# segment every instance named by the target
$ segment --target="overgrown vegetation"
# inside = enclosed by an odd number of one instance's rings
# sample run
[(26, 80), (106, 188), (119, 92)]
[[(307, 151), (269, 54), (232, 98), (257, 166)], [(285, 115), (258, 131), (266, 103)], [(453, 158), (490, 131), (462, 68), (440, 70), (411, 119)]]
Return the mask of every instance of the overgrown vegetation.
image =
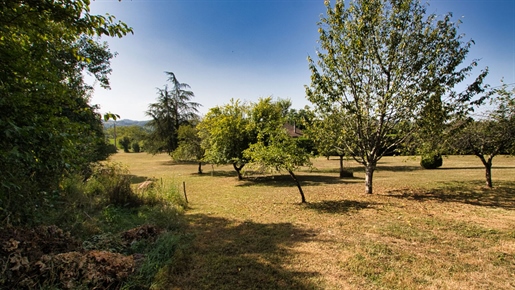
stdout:
[(59, 185), (63, 177), (71, 173), (87, 174), (89, 163), (105, 159), (108, 155), (102, 128), (101, 117), (97, 111), (98, 107), (89, 103), (92, 87), (85, 82), (84, 75), (89, 74), (95, 78), (104, 89), (109, 87), (110, 62), (114, 55), (105, 44), (97, 40), (100, 36), (121, 37), (133, 31), (124, 23), (116, 20), (114, 16), (93, 15), (89, 13), (89, 0), (40, 1), (8, 0), (2, 2), (0, 9), (0, 54), (2, 58), (0, 65), (0, 148), (0, 220), (7, 224), (38, 224), (42, 217), (42, 211), (52, 206), (59, 193)]
[(163, 268), (178, 267), (173, 263), (176, 250), (184, 252), (188, 243), (183, 229), (184, 223), (182, 217), (186, 204), (178, 190), (171, 181), (155, 181), (154, 186), (138, 191), (133, 190), (129, 173), (121, 164), (109, 164), (97, 165), (88, 179), (83, 181), (79, 175), (66, 179), (62, 184), (59, 196), (56, 199), (54, 209), (47, 210), (42, 218), (42, 224), (51, 225), (31, 228), (4, 226), (0, 235), (1, 254), (0, 265), (1, 272), (0, 287), (31, 289), (41, 287), (65, 289), (89, 289), (93, 288), (112, 289), (124, 288), (137, 289), (148, 288), (153, 283), (159, 282), (156, 276)]

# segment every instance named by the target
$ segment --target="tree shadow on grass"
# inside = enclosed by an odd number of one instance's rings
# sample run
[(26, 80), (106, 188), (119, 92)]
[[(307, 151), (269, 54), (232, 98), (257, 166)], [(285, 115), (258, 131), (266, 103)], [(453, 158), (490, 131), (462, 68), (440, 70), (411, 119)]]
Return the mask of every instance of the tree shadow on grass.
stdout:
[(450, 182), (442, 183), (440, 188), (414, 191), (412, 190), (393, 190), (387, 193), (392, 197), (422, 201), (429, 200), (434, 200), (442, 202), (455, 202), (479, 206), (504, 208), (510, 210), (515, 210), (515, 182), (502, 182), (499, 186), (495, 186), (491, 189), (484, 186), (484, 183), (479, 181), (473, 182), (466, 182), (456, 181)]
[[(469, 166), (467, 167), (443, 167), (435, 169), (433, 170), (483, 170), (484, 172), (485, 168), (484, 166)], [(492, 168), (492, 170), (499, 169), (515, 169), (515, 167), (501, 166), (495, 166), (495, 163)]]
[(420, 166), (396, 166), (382, 165), (378, 165), (376, 168), (377, 171), (382, 171), (401, 172), (409, 172), (414, 171), (423, 170), (425, 169)]
[(344, 214), (357, 211), (366, 209), (373, 208), (375, 204), (374, 203), (358, 201), (350, 200), (343, 200), (341, 201), (324, 201), (312, 203), (307, 203), (305, 206), (306, 208), (314, 210), (320, 213), (340, 214)]
[[(290, 175), (283, 175), (254, 176), (248, 176), (243, 179), (238, 185), (239, 186), (247, 187), (248, 186), (262, 186), (285, 187), (295, 187), (296, 185)], [(302, 186), (316, 186), (328, 184), (338, 184), (353, 183), (362, 182), (362, 178), (350, 177), (352, 178), (339, 178), (338, 176), (318, 175), (296, 175), (298, 179)]]
[(191, 175), (194, 176), (207, 178), (208, 177), (233, 177), (236, 179), (238, 178), (235, 170), (214, 170), (216, 171), (207, 170), (203, 169), (203, 173), (202, 174), (198, 174), (198, 172), (192, 172)]
[(187, 215), (189, 222), (189, 231), (195, 235), (194, 244), (192, 248), (191, 258), (188, 269), (174, 278), (173, 285), (178, 289), (319, 289), (323, 289), (309, 280), (321, 274), (314, 272), (301, 272), (287, 269), (282, 265), (287, 264), (291, 256), (291, 248), (298, 243), (310, 241), (316, 236), (315, 232), (297, 227), (290, 223), (270, 223), (266, 224), (249, 221), (240, 222), (218, 217), (214, 217), (202, 214)]

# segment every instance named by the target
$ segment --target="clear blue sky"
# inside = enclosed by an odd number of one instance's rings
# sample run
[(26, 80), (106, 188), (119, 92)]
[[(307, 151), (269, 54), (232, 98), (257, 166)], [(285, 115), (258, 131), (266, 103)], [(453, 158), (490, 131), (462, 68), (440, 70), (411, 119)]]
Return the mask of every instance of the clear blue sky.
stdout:
[[(102, 113), (109, 111), (119, 114), (122, 119), (146, 120), (145, 112), (149, 104), (156, 101), (156, 87), (162, 88), (166, 83), (165, 71), (173, 71), (180, 82), (189, 84), (195, 95), (194, 101), (202, 104), (201, 113), (207, 112), (209, 108), (227, 103), (231, 98), (254, 101), (261, 97), (271, 96), (291, 99), (294, 108), (301, 108), (309, 104), (305, 97), (304, 85), (310, 85), (310, 73), (306, 59), (308, 55), (314, 57), (318, 39), (317, 24), (325, 10), (322, 0), (124, 0), (96, 0), (91, 2), (91, 13), (98, 14), (110, 13), (134, 28), (134, 34), (120, 39), (103, 38), (118, 55), (112, 62), (111, 90), (103, 90), (97, 86), (91, 103), (100, 105)], [(498, 86), (502, 77), (509, 83), (515, 83), (515, 0), (429, 0), (429, 13), (443, 14), (453, 11), (454, 19), (463, 21), (459, 31), (465, 34), (465, 40), (473, 39), (476, 43), (470, 51), (468, 62), (481, 58), (476, 74), (487, 65), (491, 69), (487, 82), (494, 86)]]

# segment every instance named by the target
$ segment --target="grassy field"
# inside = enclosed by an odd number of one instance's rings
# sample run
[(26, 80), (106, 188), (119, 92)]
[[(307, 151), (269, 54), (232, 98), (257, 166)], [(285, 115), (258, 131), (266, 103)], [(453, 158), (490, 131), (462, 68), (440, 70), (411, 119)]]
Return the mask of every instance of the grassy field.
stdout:
[(190, 207), (186, 214), (189, 225), (187, 230), (195, 236), (188, 267), (169, 273), (167, 289), (515, 289), (515, 158), (502, 156), (494, 158), (493, 177), (494, 189), (484, 188), (484, 170), (479, 159), (471, 156), (454, 156), (444, 159), (444, 166), (436, 170), (422, 170), (416, 159), (403, 157), (386, 157), (380, 161), (374, 180), (374, 195), (364, 195), (364, 169), (352, 160), (345, 165), (354, 172), (354, 178), (338, 179), (338, 160), (315, 159), (313, 169), (304, 169), (298, 172), (308, 203), (300, 205), (300, 196), (295, 185), (287, 175), (250, 174), (242, 181), (238, 181), (231, 166), (204, 166), (205, 175), (197, 175), (195, 164), (176, 164), (166, 155), (148, 155), (144, 153), (119, 153), (111, 157), (111, 161), (124, 163), (129, 167), (135, 184), (153, 177), (173, 180), (178, 184), (185, 183)]

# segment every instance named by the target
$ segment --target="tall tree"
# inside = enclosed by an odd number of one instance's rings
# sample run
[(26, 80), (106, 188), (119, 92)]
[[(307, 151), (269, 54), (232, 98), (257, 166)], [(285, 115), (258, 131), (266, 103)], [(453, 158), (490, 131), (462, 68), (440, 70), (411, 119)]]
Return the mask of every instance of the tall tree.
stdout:
[(146, 124), (153, 130), (149, 135), (148, 141), (146, 144), (148, 152), (155, 154), (163, 151), (171, 154), (178, 146), (178, 131), (180, 126), (198, 118), (198, 109), (201, 105), (198, 103), (190, 101), (194, 96), (192, 91), (186, 90), (191, 87), (185, 83), (180, 83), (173, 72), (164, 72), (169, 76), (168, 81), (171, 82), (171, 88), (165, 85), (163, 89), (158, 89), (158, 102), (150, 104), (146, 114), (153, 119)]
[(494, 157), (501, 154), (514, 154), (515, 144), (515, 90), (509, 91), (506, 86), (502, 86), (500, 89), (494, 90), (496, 94), (491, 97), (491, 105), (495, 108), (485, 113), (487, 114), (476, 119), (470, 117), (461, 119), (454, 122), (455, 126), (450, 143), (460, 153), (472, 153), (480, 159), (485, 169), (485, 177), (486, 187), (493, 187), (491, 171)]
[(463, 36), (458, 34), (458, 26), (449, 14), (440, 19), (435, 15), (426, 15), (426, 7), (417, 0), (358, 0), (349, 2), (347, 7), (342, 0), (337, 0), (333, 8), (326, 0), (327, 12), (319, 24), (321, 50), (317, 51), (318, 63), (308, 58), (310, 70), (312, 74), (310, 87), (306, 88), (308, 99), (317, 107), (327, 111), (335, 110), (349, 115), (342, 125), (344, 132), (353, 132), (347, 146), (352, 157), (365, 166), (365, 192), (371, 194), (373, 190), (373, 176), (377, 163), (385, 153), (403, 142), (418, 129), (413, 125), (420, 116), (420, 112), (430, 100), (436, 98), (448, 102), (458, 101), (459, 97), (451, 92), (454, 86), (468, 76), (476, 63), (461, 67), (473, 41), (463, 42)]
[(204, 161), (215, 164), (232, 164), (238, 176), (239, 181), (243, 178), (241, 172), (243, 168), (248, 161), (248, 159), (244, 157), (243, 152), (255, 139), (254, 134), (250, 131), (248, 113), (249, 115), (249, 105), (243, 104), (238, 100), (231, 99), (230, 103), (223, 106), (218, 106), (210, 109), (204, 118), (197, 126), (201, 140), (201, 145), (205, 152)]
[(7, 222), (31, 222), (51, 199), (49, 195), (59, 189), (59, 183), (67, 172), (73, 171), (78, 172), (85, 170), (89, 163), (105, 157), (101, 118), (97, 107), (89, 104), (90, 95), (92, 88), (85, 83), (83, 74), (88, 73), (94, 76), (104, 88), (109, 88), (110, 60), (113, 56), (106, 44), (94, 40), (99, 36), (121, 36), (133, 31), (122, 22), (115, 22), (114, 16), (90, 15), (89, 10), (89, 0), (36, 1), (18, 0), (7, 0), (0, 3), (0, 112), (0, 186), (2, 193), (0, 197), (0, 220)]

